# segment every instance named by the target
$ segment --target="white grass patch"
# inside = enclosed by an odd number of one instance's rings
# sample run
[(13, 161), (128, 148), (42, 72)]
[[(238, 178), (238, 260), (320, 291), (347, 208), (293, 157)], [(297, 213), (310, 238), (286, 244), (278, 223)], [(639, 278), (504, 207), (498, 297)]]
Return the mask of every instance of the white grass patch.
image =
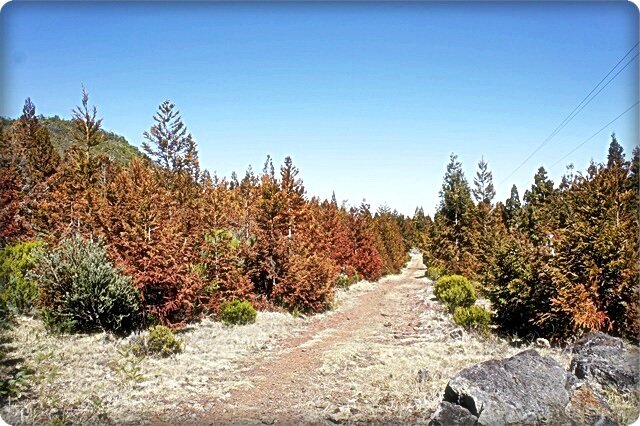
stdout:
[(137, 358), (125, 351), (131, 337), (120, 339), (106, 333), (87, 335), (52, 335), (46, 331), (41, 321), (24, 317), (18, 318), (16, 326), (7, 334), (12, 341), (11, 357), (24, 359), (21, 363), (35, 370), (31, 388), (17, 401), (9, 403), (0, 410), (2, 418), (9, 423), (39, 424), (45, 422), (99, 423), (104, 422), (139, 422), (144, 419), (163, 418), (163, 413), (187, 412), (191, 414), (200, 413), (205, 409), (199, 401), (212, 398), (225, 399), (234, 387), (251, 384), (251, 374), (242, 374), (238, 370), (242, 361), (252, 354), (276, 350), (278, 341), (294, 333), (309, 321), (287, 314), (270, 312), (259, 312), (255, 324), (229, 327), (208, 318), (177, 333), (184, 344), (183, 352), (169, 358)]

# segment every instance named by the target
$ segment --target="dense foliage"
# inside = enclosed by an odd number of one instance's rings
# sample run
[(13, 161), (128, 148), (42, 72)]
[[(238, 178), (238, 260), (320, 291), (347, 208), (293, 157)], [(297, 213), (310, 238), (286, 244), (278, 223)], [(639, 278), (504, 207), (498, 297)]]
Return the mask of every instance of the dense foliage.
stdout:
[(441, 203), (432, 222), (418, 210), (413, 220), (418, 235), (413, 238), (423, 251), (425, 262), (433, 276), (438, 268), (480, 281), (495, 310), (495, 320), (502, 330), (525, 336), (543, 335), (560, 338), (577, 332), (601, 330), (635, 339), (640, 325), (638, 278), (639, 274), (638, 215), (639, 180), (639, 148), (634, 148), (631, 162), (625, 159), (622, 147), (613, 134), (606, 162), (601, 164), (592, 163), (585, 173), (574, 173), (571, 166), (558, 187), (551, 181), (542, 166), (536, 172), (533, 185), (525, 192), (522, 202), (515, 184), (506, 203), (493, 204), (494, 192), (491, 175), (484, 160), (480, 162), (474, 190), (470, 190), (457, 158), (452, 156), (446, 172), (441, 193)]
[[(268, 156), (261, 174), (249, 169), (241, 180), (235, 173), (229, 178), (220, 178), (200, 168), (196, 143), (172, 101), (163, 101), (145, 138), (143, 156), (118, 137), (102, 130), (102, 121), (83, 88), (81, 104), (75, 108), (70, 121), (37, 116), (34, 104), (28, 99), (21, 117), (14, 121), (3, 118), (0, 145), (0, 248), (38, 238), (48, 243), (45, 259), (34, 277), (40, 286), (41, 306), (51, 325), (78, 328), (119, 328), (133, 326), (122, 318), (108, 320), (95, 310), (83, 315), (93, 315), (91, 322), (74, 311), (87, 301), (80, 296), (72, 302), (61, 295), (72, 288), (87, 296), (98, 291), (96, 272), (133, 307), (125, 282), (131, 281), (143, 312), (139, 325), (157, 323), (176, 328), (206, 314), (217, 314), (223, 301), (246, 300), (260, 310), (278, 306), (297, 312), (319, 312), (330, 307), (337, 282), (347, 286), (361, 278), (375, 280), (383, 274), (400, 271), (413, 244), (412, 221), (384, 207), (373, 214), (366, 203), (353, 208), (329, 199), (308, 198), (297, 168), (288, 156), (278, 171)], [(70, 279), (60, 280), (51, 274), (61, 267)], [(94, 244), (98, 237), (103, 242), (106, 255)], [(73, 245), (91, 244), (89, 248), (69, 251)], [(63, 263), (54, 266), (54, 257)]]
[(134, 355), (139, 357), (148, 356), (154, 356), (167, 357), (176, 354), (181, 353), (183, 348), (183, 343), (178, 339), (170, 328), (161, 325), (157, 325), (149, 328), (148, 332), (134, 338), (131, 344), (131, 350)]
[(228, 325), (245, 325), (254, 323), (256, 319), (257, 313), (253, 306), (247, 301), (242, 301), (234, 300), (232, 301), (224, 302), (220, 308), (219, 317), (222, 322)]
[(485, 335), (489, 333), (489, 326), (491, 318), (490, 313), (481, 306), (474, 305), (468, 307), (460, 306), (456, 307), (453, 313), (453, 319), (456, 324), (461, 326), (468, 330), (475, 331), (481, 335)]
[(40, 288), (40, 302), (44, 321), (52, 329), (67, 332), (75, 332), (101, 330), (120, 332), (130, 331), (138, 325), (140, 309), (138, 293), (128, 277), (122, 275), (119, 270), (113, 267), (107, 258), (105, 249), (101, 243), (76, 236), (62, 241), (59, 247), (40, 255), (30, 276), (38, 281)]
[(15, 313), (27, 313), (31, 310), (38, 295), (38, 289), (37, 284), (32, 277), (28, 276), (29, 272), (34, 266), (37, 259), (38, 248), (42, 247), (42, 242), (38, 241), (29, 241), (22, 243), (18, 243), (4, 248), (0, 250), (0, 304), (4, 309), (1, 310), (6, 314)]
[(434, 284), (434, 293), (450, 311), (454, 311), (456, 307), (468, 307), (473, 305), (476, 300), (475, 292), (468, 279), (463, 276), (457, 275), (453, 275), (449, 276), (443, 276)]

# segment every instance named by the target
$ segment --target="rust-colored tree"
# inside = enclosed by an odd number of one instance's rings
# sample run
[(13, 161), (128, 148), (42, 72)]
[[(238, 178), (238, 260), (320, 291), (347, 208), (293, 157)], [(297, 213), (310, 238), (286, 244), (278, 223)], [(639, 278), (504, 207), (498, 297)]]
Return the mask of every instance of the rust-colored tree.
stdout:
[(108, 207), (102, 210), (103, 233), (112, 256), (140, 289), (144, 307), (147, 313), (162, 323), (175, 327), (180, 326), (199, 316), (208, 302), (204, 289), (205, 283), (200, 274), (194, 266), (194, 260), (199, 259), (183, 230), (182, 224), (175, 220), (182, 208), (172, 195), (171, 191), (159, 184), (158, 175), (152, 166), (141, 160), (133, 160), (112, 182), (107, 193)]

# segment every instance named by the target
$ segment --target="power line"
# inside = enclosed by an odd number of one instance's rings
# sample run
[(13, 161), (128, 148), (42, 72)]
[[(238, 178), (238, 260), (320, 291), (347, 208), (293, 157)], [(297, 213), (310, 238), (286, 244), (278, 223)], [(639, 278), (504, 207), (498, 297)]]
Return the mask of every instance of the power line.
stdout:
[(625, 54), (609, 71), (593, 88), (582, 100), (564, 119), (542, 143), (521, 163), (500, 183), (503, 184), (523, 166), (544, 146), (554, 137), (578, 114), (622, 72), (626, 68), (638, 57), (638, 52), (610, 79), (592, 96), (591, 96), (598, 88), (614, 71), (627, 57), (632, 51), (638, 47), (639, 41), (631, 48)]
[(604, 130), (610, 125), (616, 121), (639, 104), (640, 101), (636, 101), (635, 103), (604, 126), (588, 138), (582, 142), (578, 145), (572, 150), (564, 156), (554, 163), (551, 167), (552, 168), (554, 167), (572, 154)]
[[(637, 58), (639, 54), (637, 52), (617, 73), (590, 98), (588, 102), (587, 102), (581, 107), (571, 115), (569, 120), (565, 122), (565, 124), (552, 134), (552, 138), (563, 129), (569, 122), (574, 117), (584, 109), (590, 102), (610, 84), (619, 74)], [(592, 90), (591, 94), (594, 91)]]

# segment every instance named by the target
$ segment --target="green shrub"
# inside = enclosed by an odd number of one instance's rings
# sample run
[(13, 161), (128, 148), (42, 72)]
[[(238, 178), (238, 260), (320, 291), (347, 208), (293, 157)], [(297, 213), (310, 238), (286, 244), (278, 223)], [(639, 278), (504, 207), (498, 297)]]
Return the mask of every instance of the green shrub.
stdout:
[(29, 272), (35, 265), (43, 243), (39, 241), (32, 241), (30, 242), (20, 243), (6, 247), (0, 251), (0, 305), (2, 305), (2, 312), (3, 318), (14, 313), (28, 313), (33, 307), (38, 294), (38, 287), (36, 282), (28, 276)]
[(459, 306), (455, 308), (453, 315), (453, 319), (456, 324), (463, 327), (468, 330), (474, 330), (481, 334), (485, 335), (489, 333), (490, 313), (485, 309), (479, 306), (473, 305), (474, 306), (467, 307)]
[(34, 374), (33, 370), (24, 367), (15, 370), (7, 376), (0, 379), (0, 400), (7, 398), (16, 399), (20, 397), (23, 391), (27, 389), (30, 385), (29, 381)]
[(137, 328), (141, 319), (140, 310), (139, 293), (129, 278), (125, 276), (109, 262), (103, 244), (98, 241), (87, 240), (77, 236), (62, 241), (59, 247), (50, 252), (45, 252), (39, 259), (33, 271), (32, 277), (40, 283), (40, 304), (45, 324), (52, 329), (63, 332), (83, 332), (99, 330), (105, 330), (124, 333)]
[(441, 266), (429, 266), (426, 271), (425, 276), (429, 279), (433, 281), (437, 281), (440, 277), (444, 275), (445, 271), (443, 267)]
[(434, 293), (451, 312), (458, 306), (464, 307), (468, 307), (474, 304), (476, 300), (475, 292), (467, 278), (459, 275), (442, 276), (434, 285)]
[(242, 325), (254, 323), (257, 315), (256, 311), (249, 301), (231, 301), (222, 303), (220, 307), (219, 317), (222, 322), (228, 325)]
[(182, 342), (177, 338), (175, 336), (171, 329), (165, 326), (159, 325), (150, 328), (148, 334), (137, 339), (132, 345), (132, 352), (137, 356), (158, 355), (162, 357), (167, 357), (174, 354), (182, 352)]
[(348, 288), (350, 284), (349, 276), (345, 274), (341, 274), (336, 278), (335, 282), (335, 286), (339, 288)]

